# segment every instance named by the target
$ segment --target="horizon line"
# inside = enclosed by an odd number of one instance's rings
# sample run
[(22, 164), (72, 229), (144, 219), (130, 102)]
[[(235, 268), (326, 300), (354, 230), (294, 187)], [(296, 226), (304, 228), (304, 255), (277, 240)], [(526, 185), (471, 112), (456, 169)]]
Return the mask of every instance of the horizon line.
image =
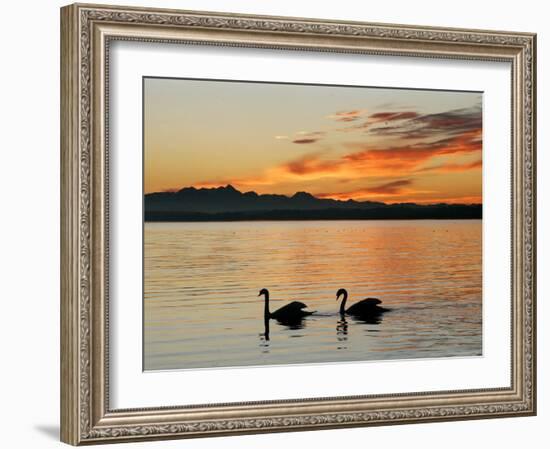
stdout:
[(396, 205), (410, 204), (422, 206), (437, 205), (483, 205), (483, 202), (461, 203), (438, 202), (426, 203), (420, 203), (412, 201), (404, 202), (387, 203), (387, 202), (365, 199), (367, 200), (357, 200), (352, 198), (345, 200), (326, 197), (326, 198), (317, 196), (307, 191), (297, 191), (291, 195), (280, 193), (259, 193), (253, 190), (245, 191), (240, 190), (230, 183), (228, 184), (210, 187), (205, 187), (186, 186), (179, 188), (168, 189), (160, 191), (150, 192), (144, 192), (143, 196), (158, 194), (173, 194), (178, 193), (184, 190), (194, 190), (198, 191), (203, 190), (226, 190), (231, 189), (243, 195), (249, 193), (255, 193), (258, 197), (271, 195), (282, 196), (288, 198), (292, 198), (300, 193), (308, 195), (318, 200), (329, 200), (344, 203), (352, 202), (357, 203), (375, 203), (382, 204), (387, 206)]

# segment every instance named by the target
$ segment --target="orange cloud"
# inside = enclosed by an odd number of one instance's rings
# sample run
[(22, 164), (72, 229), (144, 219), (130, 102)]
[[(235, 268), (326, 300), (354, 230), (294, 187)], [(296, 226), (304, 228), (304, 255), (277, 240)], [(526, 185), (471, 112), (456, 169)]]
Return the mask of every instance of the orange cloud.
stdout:
[(482, 166), (482, 160), (480, 159), (475, 161), (461, 164), (456, 163), (442, 164), (435, 166), (422, 168), (415, 171), (417, 173), (431, 172), (434, 173), (440, 173), (461, 172), (474, 169), (481, 168)]
[[(477, 107), (434, 114), (421, 115), (413, 111), (392, 111), (372, 113), (364, 124), (355, 125), (356, 128), (372, 125), (368, 132), (379, 138), (389, 136), (391, 145), (373, 145), (364, 137), (362, 141), (342, 143), (348, 152), (336, 158), (328, 159), (326, 153), (310, 153), (266, 169), (260, 174), (229, 179), (214, 180), (198, 183), (196, 187), (217, 187), (231, 184), (242, 189), (277, 192), (283, 185), (286, 191), (297, 183), (315, 183), (319, 187), (331, 180), (329, 185), (339, 181), (354, 181), (385, 178), (390, 180), (383, 184), (358, 188), (348, 192), (323, 193), (318, 196), (339, 199), (377, 198), (388, 202), (409, 201), (428, 203), (437, 202), (480, 202), (481, 196), (475, 196), (441, 195), (431, 190), (415, 190), (412, 186), (414, 180), (420, 180), (423, 174), (455, 173), (481, 169), (482, 159), (464, 162), (460, 158), (482, 152), (481, 110)], [(325, 137), (325, 131), (299, 131), (290, 138), (293, 143), (304, 145), (312, 144)], [(339, 111), (329, 118), (338, 121), (354, 121), (365, 117), (365, 110)], [(388, 126), (378, 126), (379, 122), (392, 123)]]
[(373, 114), (369, 116), (369, 120), (374, 121), (389, 121), (404, 120), (419, 117), (419, 113), (412, 111), (405, 111), (403, 112), (381, 112)]
[(482, 204), (482, 195), (474, 195), (472, 196), (447, 196), (429, 197), (421, 198), (413, 197), (407, 200), (403, 200), (403, 202), (414, 202), (420, 204), (436, 204), (440, 203), (455, 204)]
[[(468, 154), (481, 151), (481, 130), (473, 130), (453, 137), (442, 139), (429, 143), (424, 143), (388, 148), (372, 148), (362, 143), (347, 143), (348, 147), (359, 150), (344, 155), (336, 159), (324, 159), (322, 153), (310, 153), (266, 170), (262, 174), (254, 176), (208, 181), (196, 184), (197, 187), (216, 187), (231, 184), (238, 187), (254, 189), (260, 186), (275, 186), (282, 183), (308, 181), (329, 177), (349, 180), (364, 179), (371, 177), (384, 177), (395, 178), (428, 172), (437, 173), (458, 172), (481, 168), (481, 160), (464, 163), (439, 163), (438, 165), (424, 166), (434, 158), (460, 154)], [(391, 182), (389, 186), (382, 186), (380, 191), (362, 189), (354, 192), (336, 193), (351, 198), (369, 193), (373, 195), (382, 194), (387, 195), (393, 192), (383, 189), (392, 188)], [(405, 184), (397, 184), (392, 187), (403, 187)]]
[(348, 154), (343, 158), (353, 165), (364, 170), (372, 170), (395, 176), (416, 170), (423, 164), (435, 157), (462, 153), (466, 154), (481, 151), (481, 129), (465, 132), (457, 136), (442, 139), (429, 143), (422, 143), (390, 148), (373, 148), (363, 143), (348, 143), (347, 147), (364, 150)]
[(342, 165), (341, 161), (322, 160), (317, 153), (312, 153), (286, 163), (278, 167), (278, 171), (280, 174), (289, 173), (295, 175), (313, 174), (312, 173), (323, 175), (339, 171)]
[(400, 195), (406, 192), (411, 192), (406, 188), (413, 184), (413, 179), (402, 179), (400, 180), (392, 181), (370, 187), (365, 187), (346, 192), (330, 193), (322, 193), (315, 195), (322, 198), (328, 198), (341, 200), (354, 199), (366, 197), (394, 195)]
[[(373, 186), (365, 187), (345, 192), (325, 193), (315, 195), (322, 198), (327, 198), (339, 200), (346, 200), (353, 199), (357, 200), (370, 199), (382, 199), (387, 202), (403, 202), (405, 198), (416, 197), (420, 194), (432, 194), (435, 192), (423, 190), (419, 190), (411, 188), (414, 182), (413, 179), (400, 179)], [(398, 199), (391, 199), (396, 197)]]
[(372, 192), (372, 188), (365, 188), (348, 192), (334, 193), (326, 193), (314, 195), (318, 197), (345, 201), (350, 199), (362, 201), (365, 200), (372, 200), (381, 201), (388, 204), (405, 203), (430, 204), (446, 203), (449, 204), (482, 204), (482, 195), (461, 196), (445, 195), (433, 196), (438, 193), (431, 190), (420, 190), (409, 188), (402, 188), (393, 192)]
[(370, 193), (395, 194), (402, 192), (404, 186), (409, 186), (413, 183), (412, 179), (404, 179), (390, 182), (380, 185), (364, 189), (365, 192)]

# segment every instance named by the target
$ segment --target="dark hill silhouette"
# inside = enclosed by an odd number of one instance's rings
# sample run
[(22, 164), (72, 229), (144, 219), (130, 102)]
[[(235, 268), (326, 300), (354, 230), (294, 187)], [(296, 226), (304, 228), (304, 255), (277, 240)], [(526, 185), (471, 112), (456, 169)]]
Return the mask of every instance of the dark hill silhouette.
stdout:
[(450, 218), (457, 219), (482, 218), (482, 206), (478, 204), (463, 205), (449, 204), (420, 205), (412, 203), (386, 204), (381, 202), (349, 200), (345, 201), (317, 198), (306, 192), (298, 192), (291, 197), (275, 194), (258, 194), (254, 191), (243, 193), (229, 185), (224, 187), (212, 188), (201, 188), (187, 187), (175, 192), (161, 192), (145, 194), (144, 209), (145, 221), (216, 221), (239, 220), (300, 220), (323, 219), (427, 219)]

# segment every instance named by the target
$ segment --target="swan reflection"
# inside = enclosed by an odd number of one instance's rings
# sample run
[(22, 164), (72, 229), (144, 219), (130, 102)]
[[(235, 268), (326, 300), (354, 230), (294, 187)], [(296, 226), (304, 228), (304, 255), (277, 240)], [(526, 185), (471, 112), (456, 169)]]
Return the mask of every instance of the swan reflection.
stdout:
[(348, 333), (348, 323), (344, 315), (337, 321), (336, 331), (337, 341), (341, 344), (336, 349), (347, 349)]

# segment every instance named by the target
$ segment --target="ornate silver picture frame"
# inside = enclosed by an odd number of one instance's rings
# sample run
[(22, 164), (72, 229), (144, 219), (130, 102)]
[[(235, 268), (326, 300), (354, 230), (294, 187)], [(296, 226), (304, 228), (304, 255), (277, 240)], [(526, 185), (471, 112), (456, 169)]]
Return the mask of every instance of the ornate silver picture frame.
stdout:
[[(80, 4), (61, 8), (61, 440), (74, 445), (99, 443), (335, 428), (534, 415), (536, 411), (536, 128), (536, 35), (527, 33), (423, 27), (280, 17), (269, 17)], [(509, 387), (347, 396), (298, 398), (210, 404), (118, 409), (111, 406), (109, 343), (110, 328), (109, 263), (109, 175), (109, 50), (115, 41), (152, 42), (162, 44), (198, 44), (224, 47), (270, 49), (460, 60), (507, 62), (511, 68), (511, 105), (510, 130), (504, 130), (511, 145), (511, 190), (501, 194), (511, 196), (511, 363)]]

